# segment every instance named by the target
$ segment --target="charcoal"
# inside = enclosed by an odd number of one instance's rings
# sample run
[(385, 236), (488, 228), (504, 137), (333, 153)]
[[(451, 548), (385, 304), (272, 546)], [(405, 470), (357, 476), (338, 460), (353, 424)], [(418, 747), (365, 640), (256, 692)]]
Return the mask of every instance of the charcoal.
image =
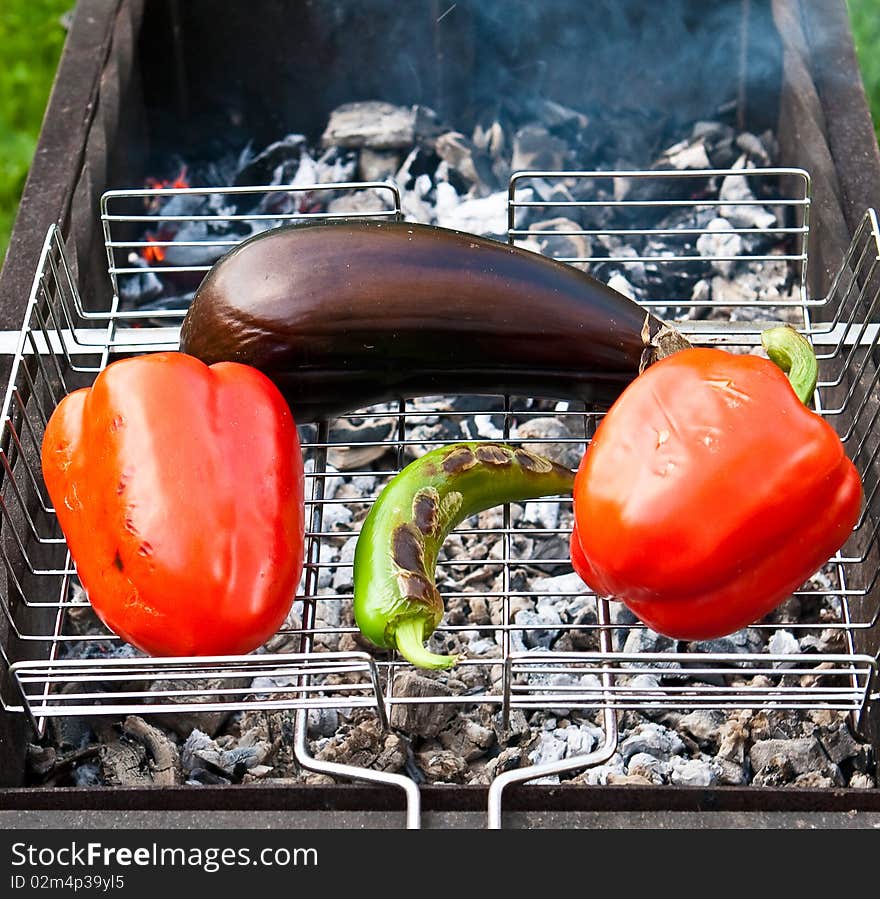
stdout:
[(638, 619), (623, 603), (615, 602), (610, 602), (609, 605), (611, 621), (615, 626), (612, 632), (612, 647), (615, 652), (621, 652), (627, 639), (631, 625), (638, 623)]
[[(586, 235), (563, 233), (583, 230), (578, 222), (566, 217), (557, 217), (532, 223), (529, 227), (530, 232), (540, 232), (551, 231), (562, 232), (557, 235), (536, 233), (530, 238), (542, 254), (558, 259), (571, 260), (585, 260), (593, 255), (592, 240)], [(577, 261), (571, 263), (585, 272), (589, 269), (589, 261)]]
[[(506, 236), (508, 226), (507, 191), (499, 191), (482, 198), (466, 200), (441, 213), (438, 208), (437, 224), (443, 227), (499, 238)], [(522, 190), (522, 199), (528, 199), (531, 195), (530, 191)]]
[[(415, 704), (393, 704), (390, 716), (391, 726), (410, 735), (431, 738), (436, 737), (456, 712), (447, 704), (417, 703)], [(403, 697), (450, 696), (451, 692), (441, 681), (411, 672), (403, 672), (394, 678), (392, 696)]]
[(63, 751), (71, 749), (79, 749), (90, 743), (94, 737), (90, 721), (87, 717), (78, 716), (74, 717), (62, 716), (49, 718), (49, 733), (56, 748)]
[(159, 729), (149, 724), (138, 716), (128, 716), (123, 723), (123, 733), (143, 744), (151, 756), (150, 771), (152, 782), (158, 786), (171, 786), (181, 783), (181, 763), (177, 745)]
[(872, 789), (876, 787), (876, 780), (871, 776), (862, 772), (855, 772), (851, 777), (847, 785), (850, 789)]
[[(647, 628), (633, 628), (629, 632), (623, 647), (623, 652), (631, 654), (675, 652), (678, 643), (670, 638), (655, 632)], [(661, 671), (668, 671), (681, 669), (681, 662), (671, 660), (667, 661), (628, 661), (622, 664), (626, 669), (643, 668)]]
[[(473, 424), (473, 428), (467, 428), (469, 435), (472, 439), (482, 438), (492, 440), (504, 440), (504, 431), (502, 430), (503, 420), (502, 416), (489, 414), (477, 414), (472, 417)], [(463, 424), (466, 425), (469, 419), (466, 419)]]
[(453, 720), (452, 725), (439, 733), (439, 741), (444, 748), (453, 752), (458, 756), (466, 761), (471, 762), (486, 755), (495, 742), (495, 734), (493, 730), (483, 726), (472, 720), (460, 716)]
[[(776, 226), (776, 216), (764, 207), (759, 205), (747, 204), (725, 205), (719, 207), (719, 213), (737, 227), (767, 229)], [(719, 192), (719, 199), (735, 203), (746, 200), (751, 201), (756, 199), (754, 194), (745, 175), (736, 175), (730, 174), (723, 179)], [(739, 160), (737, 167), (744, 167), (746, 161), (744, 157)]]
[(670, 772), (669, 779), (671, 783), (676, 785), (706, 787), (714, 785), (717, 781), (719, 772), (714, 764), (701, 758), (686, 759), (676, 756), (670, 760)]
[[(335, 503), (327, 503), (322, 508), (322, 531), (347, 531), (351, 526), (353, 515), (351, 506), (347, 504)], [(330, 586), (329, 572), (322, 572), (327, 582), (323, 584), (319, 583), (319, 586)], [(323, 553), (325, 548), (332, 549), (322, 545), (321, 552)]]
[[(535, 194), (535, 198), (543, 203), (528, 217), (529, 227), (537, 230), (543, 228), (542, 221), (554, 222), (563, 219), (566, 225), (558, 230), (585, 229), (597, 227), (596, 216), (602, 214), (602, 210), (592, 207), (579, 208), (567, 205), (576, 202), (576, 194), (571, 180), (548, 179), (533, 177), (528, 180), (528, 184)], [(547, 239), (547, 248), (543, 252), (554, 257), (590, 256), (591, 238), (587, 235), (579, 235), (572, 241), (566, 241), (563, 234), (557, 238), (551, 235)], [(582, 270), (589, 271), (587, 262), (573, 264)], [(530, 242), (541, 248), (538, 238)]]
[(662, 162), (677, 170), (710, 169), (712, 165), (708, 156), (705, 138), (699, 137), (683, 141), (667, 149), (661, 158)]
[(572, 783), (584, 783), (592, 786), (608, 784), (627, 776), (624, 760), (619, 753), (615, 753), (609, 762), (589, 768), (574, 778)]
[(159, 297), (164, 292), (164, 285), (153, 270), (149, 269), (149, 263), (137, 254), (130, 254), (127, 265), (140, 267), (144, 270), (134, 275), (119, 275), (119, 296), (122, 303), (129, 307), (133, 306), (140, 307)]
[(422, 752), (416, 754), (416, 761), (425, 778), (427, 783), (464, 783), (468, 781), (469, 770), (467, 764), (454, 750), (438, 749)]
[(534, 96), (526, 99), (523, 105), (523, 111), (532, 117), (549, 130), (555, 132), (574, 132), (579, 133), (587, 130), (591, 124), (591, 119), (587, 114), (544, 97)]
[(754, 743), (749, 751), (749, 760), (754, 771), (756, 780), (767, 781), (771, 778), (780, 782), (808, 772), (818, 772), (828, 775), (830, 767), (837, 768), (826, 756), (820, 744), (815, 738), (808, 737), (799, 739), (775, 739), (761, 740)]
[[(180, 242), (187, 241), (200, 242), (200, 246), (184, 246), (175, 242), (165, 249), (164, 265), (185, 267), (196, 266), (210, 266), (227, 252), (230, 247), (218, 245), (215, 241), (225, 239), (226, 235), (217, 233), (211, 222), (196, 221), (183, 224), (176, 232), (175, 239)], [(201, 280), (201, 275), (196, 275), (196, 280)]]
[(503, 160), (507, 142), (504, 127), (496, 118), (485, 124), (479, 123), (475, 126), (472, 138), (474, 146), (485, 152), (494, 160)]
[(433, 110), (423, 106), (397, 106), (381, 101), (363, 101), (345, 104), (337, 108), (331, 113), (321, 140), (324, 146), (337, 146), (349, 148), (366, 147), (379, 150), (409, 149), (414, 144), (435, 138), (441, 130), (437, 117)]
[(833, 762), (840, 765), (849, 760), (858, 759), (863, 769), (868, 762), (860, 758), (866, 749), (865, 744), (859, 743), (852, 734), (844, 722), (839, 722), (835, 725), (821, 728), (817, 736), (827, 757)]
[(332, 586), (333, 591), (337, 593), (349, 593), (353, 588), (353, 563), (357, 539), (356, 535), (349, 538), (340, 550), (336, 560), (339, 564), (334, 572)]
[(563, 171), (570, 167), (569, 162), (570, 151), (568, 144), (539, 125), (528, 125), (516, 131), (513, 140), (511, 167), (514, 172), (531, 170), (540, 171)]
[(396, 734), (384, 731), (376, 720), (368, 719), (353, 726), (345, 726), (332, 738), (319, 748), (315, 755), (318, 760), (391, 772), (401, 772), (407, 763), (407, 750), (405, 740)]
[(40, 746), (33, 744), (28, 744), (26, 755), (26, 763), (28, 771), (33, 774), (40, 776), (45, 776), (56, 767), (57, 761), (57, 754), (53, 746)]
[(360, 420), (342, 418), (334, 420), (330, 432), (330, 444), (339, 444), (330, 448), (328, 452), (328, 462), (336, 469), (340, 471), (365, 469), (373, 462), (379, 459), (387, 452), (393, 449), (393, 445), (378, 445), (390, 440), (395, 433), (397, 426), (397, 419), (390, 418), (368, 418)]
[(477, 196), (485, 195), (494, 191), (500, 187), (496, 180), (489, 157), (483, 153), (464, 135), (459, 132), (446, 132), (438, 137), (435, 143), (435, 152), (446, 164), (450, 173), (456, 175), (467, 189), (474, 188)]
[[(642, 179), (618, 177), (614, 178), (614, 198), (619, 201), (637, 201), (650, 203), (681, 198), (681, 183), (675, 178), (646, 178)], [(618, 215), (630, 224), (637, 221), (643, 226), (655, 226), (668, 211), (662, 207), (637, 206), (620, 208)], [(706, 188), (709, 179), (689, 178), (689, 190), (695, 193)], [(672, 165), (664, 160), (656, 164), (653, 169), (659, 171), (674, 171)]]
[(409, 152), (397, 173), (394, 179), (402, 191), (413, 190), (419, 178), (427, 177), (430, 185), (431, 177), (436, 170), (440, 160), (435, 151), (421, 146), (416, 146)]
[(369, 147), (364, 147), (359, 154), (357, 166), (357, 174), (360, 180), (369, 182), (376, 181), (383, 181), (390, 178), (399, 170), (401, 163), (401, 157), (399, 151), (373, 149)]
[(704, 140), (707, 154), (712, 168), (719, 169), (731, 168), (742, 151), (736, 145), (736, 133), (733, 128), (720, 122), (697, 122), (692, 131), (692, 136)]
[(566, 741), (557, 737), (554, 733), (542, 732), (539, 736), (537, 744), (528, 755), (529, 762), (536, 766), (560, 761), (568, 755), (568, 745)]
[(182, 747), (180, 758), (184, 772), (190, 773), (196, 769), (202, 768), (230, 779), (235, 782), (240, 781), (246, 771), (262, 765), (272, 755), (272, 748), (265, 742), (256, 738), (252, 743), (246, 734), (239, 740), (237, 745), (226, 748), (199, 730), (193, 730)]
[[(564, 688), (556, 693), (558, 699), (551, 699), (547, 709), (548, 713), (562, 717), (570, 715), (575, 707), (582, 715), (595, 710), (602, 685), (598, 677), (591, 673), (579, 673), (575, 671), (558, 671), (547, 673), (529, 673), (528, 684), (533, 691), (546, 693), (552, 697), (554, 693), (554, 688)], [(598, 697), (590, 704), (584, 704), (584, 700), (579, 700), (577, 707), (566, 702), (566, 700), (572, 701), (573, 688), (588, 695)]]
[(660, 785), (668, 782), (670, 763), (645, 752), (637, 752), (629, 758), (626, 768), (628, 776), (642, 778), (645, 783)]
[(517, 626), (524, 629), (511, 631), (511, 639), (518, 652), (529, 649), (540, 649), (549, 650), (553, 642), (559, 635), (559, 630), (544, 627), (546, 625), (561, 624), (561, 620), (557, 612), (551, 607), (544, 606), (542, 613), (526, 610), (520, 610), (514, 616), (514, 621)]
[(277, 183), (274, 179), (279, 169), (288, 166), (294, 171), (306, 146), (306, 137), (301, 134), (289, 134), (280, 140), (270, 144), (255, 155), (251, 155), (250, 148), (246, 148), (239, 162), (239, 168), (233, 183), (237, 185), (261, 185)]
[(672, 756), (681, 754), (686, 749), (681, 739), (675, 732), (656, 723), (647, 722), (637, 726), (631, 735), (622, 741), (620, 745), (620, 753), (625, 761), (637, 753), (643, 752), (652, 755), (661, 760), (669, 761)]
[(641, 673), (629, 679), (629, 685), (634, 691), (647, 693), (656, 692), (662, 694), (659, 675), (652, 673)]
[(100, 762), (104, 781), (109, 785), (132, 786), (173, 786), (181, 783), (182, 777), (179, 754), (176, 746), (163, 732), (136, 716), (130, 716), (123, 722), (121, 735), (103, 744), (100, 749)]
[(761, 139), (755, 135), (749, 132), (742, 132), (736, 136), (735, 145), (746, 154), (749, 160), (761, 166), (770, 166), (772, 162), (771, 154), (765, 146)]
[(516, 425), (511, 436), (523, 442), (523, 446), (529, 450), (546, 456), (566, 467), (574, 469), (578, 467), (585, 450), (584, 442), (571, 443), (572, 433), (561, 419), (541, 416), (527, 419)]
[(753, 653), (760, 652), (763, 647), (763, 638), (756, 632), (747, 628), (735, 632), (727, 636), (703, 641), (696, 641), (687, 646), (690, 651), (721, 654), (728, 653)]
[(150, 786), (153, 782), (148, 770), (147, 751), (141, 744), (116, 741), (103, 745), (101, 751), (101, 770), (103, 781), (109, 785), (134, 786)]
[(637, 301), (641, 299), (641, 293), (622, 273), (615, 271), (608, 279), (606, 283), (613, 289), (632, 299)]
[(166, 698), (156, 697), (156, 703), (193, 704), (192, 712), (159, 713), (154, 719), (186, 739), (193, 730), (202, 731), (210, 736), (216, 736), (230, 715), (230, 710), (216, 711), (201, 711), (198, 705), (205, 702), (220, 702), (229, 697), (213, 691), (221, 689), (245, 689), (252, 683), (248, 678), (231, 679), (219, 677), (193, 680), (180, 679), (170, 680), (159, 680), (152, 683), (149, 688), (151, 692), (168, 691), (193, 691), (187, 695)]
[(389, 211), (389, 198), (387, 194), (374, 190), (361, 189), (339, 195), (328, 202), (326, 208), (327, 212), (337, 216), (357, 216)]
[(492, 726), (499, 746), (508, 746), (519, 743), (531, 737), (531, 730), (524, 714), (521, 709), (511, 709), (506, 726), (501, 711), (494, 714), (492, 720)]
[[(534, 525), (539, 528), (548, 529), (553, 529), (557, 527), (559, 521), (560, 507), (559, 502), (552, 501), (535, 501), (527, 503), (525, 507), (525, 514), (523, 520), (527, 523)], [(546, 557), (546, 553), (541, 553), (541, 557)]]
[(709, 222), (706, 233), (701, 234), (696, 242), (696, 247), (699, 254), (709, 259), (712, 269), (719, 274), (729, 278), (734, 270), (736, 263), (725, 258), (717, 258), (739, 256), (743, 250), (743, 241), (739, 234), (735, 232), (732, 224), (726, 219), (718, 217)]
[(706, 710), (698, 709), (680, 718), (677, 723), (677, 729), (691, 737), (701, 749), (708, 750), (716, 748), (722, 737), (721, 731), (727, 718), (722, 712), (715, 710)]
[[(767, 649), (769, 653), (774, 655), (783, 654), (795, 654), (800, 652), (800, 647), (797, 639), (791, 632), (784, 630), (778, 630), (773, 633), (768, 642)], [(774, 662), (772, 667), (777, 668), (791, 667), (788, 663), (782, 662)]]
[(823, 774), (820, 772), (811, 771), (799, 775), (792, 781), (792, 786), (807, 789), (828, 789), (840, 786), (844, 783), (839, 774)]

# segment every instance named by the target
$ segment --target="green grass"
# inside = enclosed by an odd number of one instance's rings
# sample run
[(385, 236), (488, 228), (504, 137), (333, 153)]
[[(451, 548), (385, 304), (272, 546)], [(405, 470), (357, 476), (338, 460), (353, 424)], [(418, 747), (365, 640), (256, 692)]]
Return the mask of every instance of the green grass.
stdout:
[(875, 129), (880, 137), (880, 3), (876, 0), (847, 0), (857, 54), (864, 84), (870, 106)]
[(66, 34), (60, 16), (72, 7), (74, 0), (0, 0), (0, 261), (3, 258), (20, 196), (33, 154), (51, 86)]

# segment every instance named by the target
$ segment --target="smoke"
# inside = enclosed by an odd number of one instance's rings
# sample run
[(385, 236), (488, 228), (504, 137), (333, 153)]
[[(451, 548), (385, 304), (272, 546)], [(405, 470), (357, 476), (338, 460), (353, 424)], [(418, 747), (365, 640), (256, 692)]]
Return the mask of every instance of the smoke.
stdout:
[[(200, 117), (225, 120), (260, 145), (293, 131), (318, 136), (330, 110), (347, 101), (373, 99), (428, 106), (464, 132), (489, 114), (515, 116), (537, 100), (550, 100), (589, 114), (611, 130), (622, 111), (642, 117), (642, 127), (657, 134), (646, 146), (661, 145), (664, 134), (688, 122), (736, 115), (737, 106), (748, 109), (749, 122), (738, 122), (758, 131), (774, 125), (781, 72), (779, 42), (767, 0), (410, 0), (312, 0), (295, 4), (267, 0), (225, 5), (222, 18), (210, 0), (190, 0), (179, 7), (181, 20), (176, 39), (182, 42), (183, 69), (187, 74), (187, 109), (199, 112), (186, 124), (196, 126)], [(147, 60), (168, 58), (166, 53), (145, 54)]]

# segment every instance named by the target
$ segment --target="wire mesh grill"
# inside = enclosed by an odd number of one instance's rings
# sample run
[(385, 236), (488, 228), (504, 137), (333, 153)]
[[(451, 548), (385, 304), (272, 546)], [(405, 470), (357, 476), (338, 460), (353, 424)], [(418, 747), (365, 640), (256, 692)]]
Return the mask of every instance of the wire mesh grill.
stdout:
[[(735, 352), (750, 352), (771, 322), (791, 321), (814, 342), (821, 362), (815, 409), (835, 425), (864, 479), (867, 506), (849, 543), (795, 596), (806, 613), (783, 627), (817, 640), (796, 652), (730, 651), (722, 644), (677, 644), (662, 652), (631, 652), (618, 636), (646, 629), (616, 617), (619, 607), (599, 600), (571, 577), (567, 549), (572, 520), (570, 498), (559, 497), (557, 511), (547, 516), (546, 500), (509, 505), (465, 522), (450, 539), (438, 563), (438, 584), (449, 610), (432, 641), (435, 651), (467, 649), (465, 658), (430, 696), (398, 696), (395, 677), (409, 666), (394, 655), (361, 644), (351, 613), (351, 558), (360, 523), (385, 483), (412, 458), (459, 433), (464, 438), (503, 440), (577, 462), (602, 413), (573, 404), (516, 396), (423, 397), (375, 406), (302, 432), (307, 473), (306, 566), (293, 617), (266, 649), (248, 657), (189, 659), (144, 658), (95, 624), (40, 477), (39, 446), (48, 415), (64, 394), (88, 383), (119, 355), (175, 348), (183, 308), (143, 311), (122, 308), (123, 279), (141, 274), (144, 261), (129, 265), (125, 254), (145, 250), (144, 229), (158, 227), (169, 196), (198, 194), (198, 189), (114, 192), (101, 203), (113, 299), (109, 309), (85, 309), (78, 293), (58, 230), (50, 230), (35, 279), (5, 400), (0, 499), (4, 676), (3, 708), (28, 713), (39, 728), (48, 716), (166, 712), (196, 703), (208, 709), (371, 707), (384, 719), (396, 703), (492, 704), (507, 717), (512, 709), (828, 708), (858, 712), (870, 697), (876, 658), (862, 649), (877, 623), (877, 451), (876, 274), (880, 241), (875, 213), (867, 213), (827, 299), (807, 298), (804, 275), (809, 224), (809, 179), (803, 171), (749, 170), (762, 206), (777, 210), (775, 222), (738, 264), (778, 267), (785, 290), (761, 301), (647, 295), (645, 302), (675, 322), (696, 343), (723, 343)], [(510, 241), (531, 245), (549, 236), (575, 237), (589, 253), (545, 252), (592, 270), (641, 265), (652, 271), (683, 265), (725, 263), (727, 253), (704, 248), (714, 204), (693, 188), (694, 180), (746, 176), (739, 172), (520, 173), (510, 184)], [(602, 227), (517, 228), (518, 209), (530, 209), (533, 216), (571, 214), (575, 207), (604, 215)], [(522, 199), (521, 190), (535, 179), (559, 179), (591, 198), (572, 201)], [(237, 218), (224, 220), (221, 206), (204, 241), (226, 249)], [(680, 229), (640, 224), (636, 213), (647, 208), (655, 224), (662, 210), (683, 215)], [(393, 187), (342, 185), (346, 192), (387, 190), (386, 217), (399, 216), (400, 201)], [(566, 618), (536, 621), (519, 613), (530, 603), (562, 609)], [(166, 266), (149, 263), (160, 276), (199, 275), (208, 266)], [(662, 180), (662, 190), (634, 199), (631, 184)], [(558, 425), (552, 436), (534, 436), (531, 424), (551, 417)], [(306, 219), (301, 207), (258, 223)], [(641, 250), (613, 253), (621, 238), (635, 239)], [(760, 230), (743, 225), (732, 229), (740, 241)], [(752, 634), (781, 627), (767, 620), (747, 630)], [(209, 202), (224, 192), (203, 191)]]

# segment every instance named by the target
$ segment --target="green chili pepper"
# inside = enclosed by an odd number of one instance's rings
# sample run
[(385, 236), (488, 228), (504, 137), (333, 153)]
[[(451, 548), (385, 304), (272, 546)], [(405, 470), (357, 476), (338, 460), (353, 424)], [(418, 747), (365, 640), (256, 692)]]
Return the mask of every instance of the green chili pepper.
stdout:
[(360, 631), (377, 646), (396, 649), (416, 667), (438, 669), (453, 666), (459, 657), (434, 654), (423, 645), (439, 623), (445, 607), (433, 580), (438, 553), (448, 534), (469, 516), (504, 503), (572, 492), (574, 472), (542, 456), (521, 448), (495, 443), (462, 442), (434, 449), (410, 464), (386, 485), (364, 522), (356, 546), (354, 562), (354, 615)]

